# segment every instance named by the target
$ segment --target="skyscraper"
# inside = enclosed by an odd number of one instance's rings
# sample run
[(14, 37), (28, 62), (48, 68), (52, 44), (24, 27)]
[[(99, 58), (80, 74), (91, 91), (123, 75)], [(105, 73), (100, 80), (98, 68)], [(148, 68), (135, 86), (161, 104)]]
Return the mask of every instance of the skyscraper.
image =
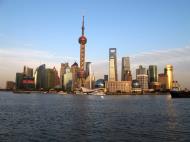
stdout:
[(22, 73), (16, 73), (16, 82), (15, 80), (16, 84), (16, 89), (23, 89), (23, 85), (22, 80), (23, 82), (24, 74)]
[(146, 68), (144, 68), (141, 64), (137, 70), (136, 68), (136, 76), (142, 74), (147, 74), (147, 72)]
[(132, 77), (130, 69), (130, 62), (129, 57), (123, 57), (122, 59), (122, 63), (121, 68), (122, 66), (121, 71), (121, 80), (124, 81), (132, 81)]
[(60, 74), (60, 84), (62, 89), (63, 89), (64, 81), (64, 75), (66, 72), (66, 68), (70, 66), (69, 65), (68, 63), (61, 63)]
[(76, 62), (71, 66), (72, 78), (72, 91), (74, 91), (79, 87), (78, 78), (78, 74), (79, 72), (80, 74), (78, 65)]
[(28, 67), (24, 66), (23, 72), (25, 76), (32, 77), (33, 77), (33, 69)]
[(136, 68), (136, 78), (139, 82), (140, 85), (143, 90), (149, 89), (148, 88), (148, 77), (146, 68), (144, 68), (141, 64), (137, 70)]
[(118, 80), (117, 77), (117, 59), (116, 52), (116, 48), (110, 48), (109, 51), (109, 81), (117, 81)]
[(68, 66), (66, 69), (66, 73), (64, 75), (64, 84), (65, 90), (70, 91), (72, 90), (72, 75), (71, 68)]
[(171, 88), (172, 90), (173, 82), (173, 66), (171, 65), (166, 65), (166, 68), (164, 70), (164, 74), (167, 75), (168, 79), (167, 77), (167, 81), (166, 88), (170, 90)]
[(35, 85), (36, 89), (44, 89), (45, 85), (45, 64), (40, 65), (36, 70), (35, 73)]
[(149, 77), (149, 81), (150, 83), (155, 82), (159, 81), (158, 80), (157, 67), (156, 65), (150, 65), (149, 68), (148, 73)]
[(54, 69), (48, 69), (50, 68), (46, 69), (45, 70), (45, 87), (43, 87), (47, 90), (51, 89), (55, 87), (54, 84), (55, 86), (55, 74), (54, 76), (55, 72), (54, 74)]
[(89, 76), (91, 71), (91, 62), (85, 62), (85, 68), (86, 76)]

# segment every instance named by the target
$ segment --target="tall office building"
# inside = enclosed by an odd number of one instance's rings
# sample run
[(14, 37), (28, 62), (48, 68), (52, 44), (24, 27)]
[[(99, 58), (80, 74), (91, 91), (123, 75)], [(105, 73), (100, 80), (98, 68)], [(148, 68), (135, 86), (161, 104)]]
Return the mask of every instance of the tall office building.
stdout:
[(16, 82), (15, 80), (16, 84), (16, 89), (23, 89), (23, 85), (22, 80), (23, 82), (24, 74), (22, 73), (16, 73)]
[(108, 81), (108, 75), (104, 75), (104, 81)]
[(55, 67), (53, 68), (54, 74), (54, 79), (55, 77), (54, 82), (54, 87), (60, 87), (60, 79), (58, 75), (58, 72)]
[(36, 89), (44, 89), (45, 85), (45, 67), (46, 69), (45, 64), (40, 65), (36, 70), (35, 73), (35, 85)]
[(28, 67), (24, 66), (23, 72), (25, 76), (32, 77), (33, 77), (33, 69)]
[(118, 80), (117, 77), (117, 59), (116, 52), (116, 48), (110, 48), (109, 51), (109, 81), (117, 81)]
[(64, 75), (64, 84), (65, 90), (70, 91), (72, 90), (72, 75), (71, 68), (69, 67), (66, 68), (66, 73)]
[(51, 89), (55, 87), (55, 76), (54, 69), (45, 69), (45, 85), (44, 86), (45, 90), (47, 90)]
[(137, 79), (139, 82), (141, 89), (145, 90), (148, 89), (148, 75), (146, 74), (138, 74), (137, 77)]
[(121, 73), (121, 80), (123, 81), (127, 81), (128, 80), (129, 82), (130, 68), (130, 61), (129, 57), (122, 57)]
[(150, 83), (155, 82), (159, 81), (158, 80), (157, 67), (156, 65), (150, 65), (148, 70), (149, 80)]
[(87, 88), (91, 89), (92, 87), (92, 81), (93, 77), (91, 71), (91, 62), (85, 62), (85, 66), (86, 70), (85, 68), (86, 78), (84, 86)]
[(163, 91), (167, 90), (167, 88), (168, 84), (167, 86), (168, 78), (167, 74), (161, 73), (159, 74), (158, 75), (158, 81), (160, 85), (160, 90)]
[(138, 75), (143, 74), (147, 74), (147, 72), (146, 68), (144, 68), (141, 64), (137, 70), (136, 68), (136, 78), (137, 76)]
[(66, 72), (66, 68), (70, 66), (69, 65), (68, 63), (61, 63), (60, 74), (60, 84), (62, 89), (63, 89), (64, 83), (64, 75)]
[(173, 66), (171, 65), (166, 65), (166, 68), (164, 70), (164, 74), (167, 75), (168, 79), (167, 77), (167, 83), (166, 88), (170, 90), (171, 88), (172, 90), (173, 84)]
[(80, 70), (77, 63), (76, 62), (71, 66), (72, 78), (72, 91), (75, 91), (79, 86), (78, 78), (80, 71), (78, 70)]
[(91, 71), (91, 62), (85, 62), (85, 70), (86, 76), (89, 76)]

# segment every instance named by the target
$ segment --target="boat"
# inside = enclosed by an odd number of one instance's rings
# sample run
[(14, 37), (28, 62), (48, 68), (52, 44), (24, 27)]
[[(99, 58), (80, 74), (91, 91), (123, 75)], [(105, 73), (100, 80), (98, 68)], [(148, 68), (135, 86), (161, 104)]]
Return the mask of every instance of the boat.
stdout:
[(174, 98), (190, 98), (190, 91), (170, 91), (171, 97)]

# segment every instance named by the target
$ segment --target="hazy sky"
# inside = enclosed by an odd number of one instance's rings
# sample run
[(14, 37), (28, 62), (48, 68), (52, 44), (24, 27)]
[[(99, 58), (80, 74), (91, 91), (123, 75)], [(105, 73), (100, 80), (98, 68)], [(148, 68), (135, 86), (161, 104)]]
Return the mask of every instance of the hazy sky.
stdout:
[[(0, 87), (5, 87), (5, 80), (15, 80), (15, 72), (21, 72), (24, 64), (34, 68), (45, 62), (49, 68), (55, 66), (59, 71), (60, 63), (68, 61), (70, 64), (75, 61), (79, 61), (79, 48), (78, 39), (81, 34), (82, 15), (85, 15), (85, 34), (87, 38), (86, 55), (86, 60), (94, 63), (94, 72), (97, 79), (107, 73), (108, 52), (109, 48), (117, 48), (118, 65), (122, 56), (131, 56), (131, 64), (134, 74), (134, 70), (140, 63), (146, 67), (150, 64), (156, 64), (159, 68), (159, 72), (163, 72), (163, 69), (166, 64), (174, 64), (174, 69), (175, 79), (179, 80), (183, 86), (190, 88), (190, 64), (190, 0), (0, 0)], [(95, 69), (99, 66), (102, 71)], [(120, 70), (118, 73), (120, 77)]]

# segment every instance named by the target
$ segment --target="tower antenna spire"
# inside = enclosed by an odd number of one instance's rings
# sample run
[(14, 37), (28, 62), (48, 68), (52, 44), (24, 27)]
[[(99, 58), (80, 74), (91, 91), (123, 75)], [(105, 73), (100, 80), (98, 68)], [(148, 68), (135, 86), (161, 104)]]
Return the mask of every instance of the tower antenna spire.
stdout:
[(83, 15), (82, 26), (82, 35), (84, 35), (84, 17)]

